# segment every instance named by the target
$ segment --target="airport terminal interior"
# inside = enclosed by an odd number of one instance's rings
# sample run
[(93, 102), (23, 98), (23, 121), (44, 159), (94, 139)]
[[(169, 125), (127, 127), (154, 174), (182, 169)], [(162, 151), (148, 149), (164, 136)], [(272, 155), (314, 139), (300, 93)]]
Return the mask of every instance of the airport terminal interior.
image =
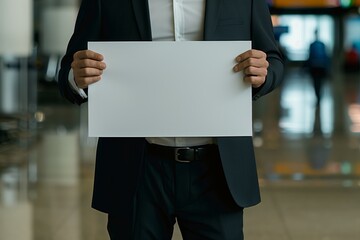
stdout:
[[(275, 37), (285, 57), (285, 70), (283, 82), (275, 91), (252, 103), (253, 136), (262, 200), (261, 204), (244, 210), (244, 234), (246, 240), (360, 240), (360, 15), (360, 1), (349, 0), (345, 1), (286, 1), (268, 1), (272, 16)], [(61, 97), (58, 90), (56, 77), (60, 60), (72, 31), (78, 8), (78, 1), (25, 0), (17, 1), (0, 1), (0, 192), (0, 240), (98, 240), (109, 239), (106, 229), (107, 216), (91, 208), (92, 189), (97, 138), (88, 137), (88, 104), (79, 106), (71, 104)], [(327, 71), (320, 85), (319, 95), (315, 94), (316, 79), (310, 74), (308, 62), (310, 44), (315, 40), (317, 31), (318, 40), (324, 43), (329, 61)], [(173, 240), (182, 239), (176, 224)], [(5, 18), (12, 20), (12, 24), (1, 24)], [(22, 1), (24, 7), (16, 7)]]

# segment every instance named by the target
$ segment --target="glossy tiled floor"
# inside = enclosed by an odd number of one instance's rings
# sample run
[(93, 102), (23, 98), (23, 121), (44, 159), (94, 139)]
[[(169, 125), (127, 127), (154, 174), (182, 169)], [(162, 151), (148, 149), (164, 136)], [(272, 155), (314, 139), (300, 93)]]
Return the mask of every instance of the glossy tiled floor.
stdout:
[[(360, 75), (345, 76), (336, 74), (324, 88), (324, 93), (319, 110), (315, 108), (313, 91), (308, 76), (296, 68), (288, 71), (282, 88), (254, 104), (254, 137), (262, 195), (262, 204), (245, 210), (245, 240), (360, 240), (360, 135), (359, 131), (360, 119)], [(42, 100), (38, 108), (46, 119), (39, 118), (37, 139), (32, 144), (8, 144), (0, 147), (0, 240), (97, 240), (108, 239), (106, 231), (106, 216), (90, 208), (92, 186), (95, 139), (86, 138), (86, 108), (79, 108), (65, 104)], [(182, 239), (176, 227), (173, 239)], [(50, 96), (56, 95), (56, 91), (44, 93)]]

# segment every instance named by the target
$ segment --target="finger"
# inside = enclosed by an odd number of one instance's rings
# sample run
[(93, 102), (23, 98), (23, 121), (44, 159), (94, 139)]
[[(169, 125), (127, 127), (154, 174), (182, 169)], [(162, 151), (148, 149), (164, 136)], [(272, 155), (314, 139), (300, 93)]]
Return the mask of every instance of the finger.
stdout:
[(263, 76), (257, 76), (247, 75), (244, 77), (244, 81), (249, 83), (255, 88), (260, 87), (265, 81), (265, 77)]
[(106, 68), (106, 64), (103, 62), (98, 61), (90, 59), (83, 59), (79, 60), (74, 60), (71, 65), (72, 68), (95, 68), (100, 70), (104, 70)]
[(101, 80), (101, 76), (99, 75), (100, 76), (83, 77), (82, 77), (75, 79), (75, 81), (78, 87), (83, 89), (88, 87), (90, 85)]
[(76, 59), (80, 60), (83, 59), (92, 59), (98, 61), (103, 61), (104, 59), (103, 55), (100, 54), (96, 52), (89, 50), (83, 50), (76, 52), (73, 56), (74, 61)]
[(234, 66), (233, 70), (236, 72), (241, 71), (251, 66), (253, 67), (262, 68), (266, 68), (270, 65), (269, 64), (266, 59), (250, 58), (249, 58), (245, 60), (240, 62)]
[(75, 78), (83, 77), (87, 77), (98, 76), (102, 75), (103, 71), (95, 68), (80, 68), (82, 69), (77, 69), (74, 73)]
[(93, 68), (85, 68), (81, 69), (77, 69), (75, 72), (74, 70), (74, 80), (79, 87), (82, 88), (87, 88), (88, 86), (89, 85), (95, 82), (100, 80), (103, 71)]
[(265, 52), (259, 50), (253, 49), (251, 49), (237, 56), (236, 59), (237, 62), (241, 62), (244, 61), (249, 58), (259, 58), (257, 59), (263, 58), (267, 59), (265, 58), (267, 57)]
[(263, 76), (263, 77), (267, 76), (267, 68), (261, 68), (250, 66), (244, 69), (244, 75), (259, 76)]

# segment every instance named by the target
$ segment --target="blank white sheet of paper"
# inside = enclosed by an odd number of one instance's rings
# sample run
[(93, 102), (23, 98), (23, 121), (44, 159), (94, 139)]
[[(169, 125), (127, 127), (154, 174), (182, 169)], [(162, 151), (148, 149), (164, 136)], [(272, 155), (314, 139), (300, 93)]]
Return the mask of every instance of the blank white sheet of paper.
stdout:
[(89, 103), (88, 108), (89, 136), (94, 137), (190, 137), (231, 136), (252, 136), (252, 109), (251, 88), (250, 84), (244, 82), (242, 73), (237, 73), (233, 71), (236, 56), (250, 49), (252, 43), (248, 41), (186, 41), (184, 42), (88, 42), (89, 49), (102, 54), (107, 67), (104, 72), (100, 81), (89, 86), (88, 93)]

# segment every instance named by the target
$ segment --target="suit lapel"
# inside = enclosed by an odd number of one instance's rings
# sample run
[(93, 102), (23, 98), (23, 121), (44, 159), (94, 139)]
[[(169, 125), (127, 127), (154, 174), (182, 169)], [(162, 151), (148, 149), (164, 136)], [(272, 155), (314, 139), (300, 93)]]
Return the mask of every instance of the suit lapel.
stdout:
[(219, 16), (220, 9), (224, 0), (206, 0), (205, 12), (204, 29), (204, 40), (215, 40), (211, 38), (211, 37), (215, 31), (217, 24), (217, 23)]
[(151, 28), (149, 12), (148, 0), (132, 0), (133, 4), (133, 9), (136, 19), (138, 28), (141, 38), (141, 40), (150, 41), (152, 40)]

